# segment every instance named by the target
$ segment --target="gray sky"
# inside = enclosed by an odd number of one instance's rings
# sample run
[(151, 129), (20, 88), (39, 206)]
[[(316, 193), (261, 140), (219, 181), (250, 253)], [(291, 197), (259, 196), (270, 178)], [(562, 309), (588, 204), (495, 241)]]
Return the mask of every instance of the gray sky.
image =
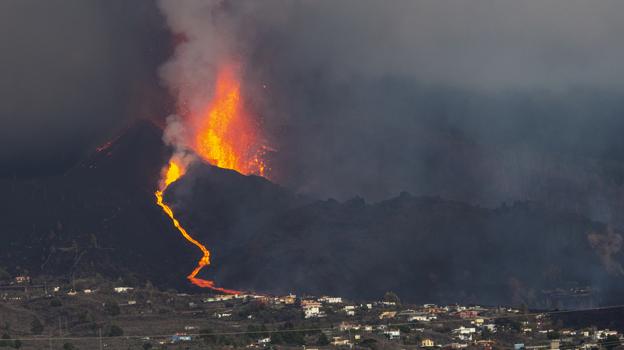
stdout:
[[(624, 127), (622, 89), (624, 79), (623, 2), (618, 0), (495, 0), (456, 0), (383, 1), (375, 0), (303, 1), (286, 0), (240, 1), (170, 0), (158, 1), (6, 1), (0, 2), (0, 95), (0, 160), (12, 160), (5, 173), (19, 160), (36, 172), (88, 148), (138, 116), (162, 120), (172, 112), (165, 93), (196, 99), (210, 95), (214, 70), (221, 60), (233, 57), (243, 65), (246, 99), (255, 115), (261, 119), (276, 153), (272, 155), (275, 180), (301, 191), (345, 198), (358, 194), (377, 200), (404, 191), (469, 199), (522, 197), (534, 183), (525, 179), (542, 178), (545, 166), (565, 157), (568, 166), (584, 168), (587, 159), (622, 162), (624, 150), (619, 131)], [(174, 33), (187, 40), (170, 53)]]

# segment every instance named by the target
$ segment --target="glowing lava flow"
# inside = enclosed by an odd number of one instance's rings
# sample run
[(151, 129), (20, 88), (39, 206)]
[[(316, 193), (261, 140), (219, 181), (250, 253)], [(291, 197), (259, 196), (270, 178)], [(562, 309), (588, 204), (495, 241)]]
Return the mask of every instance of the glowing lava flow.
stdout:
[(228, 294), (239, 294), (240, 292), (232, 290), (216, 287), (214, 281), (201, 279), (196, 277), (203, 268), (210, 265), (210, 251), (203, 245), (191, 236), (175, 217), (172, 209), (168, 205), (164, 203), (163, 194), (169, 185), (177, 180), (184, 175), (185, 169), (178, 163), (173, 160), (171, 160), (166, 172), (160, 189), (155, 192), (156, 202), (169, 217), (174, 225), (186, 240), (197, 246), (202, 251), (203, 255), (199, 261), (197, 267), (186, 278), (192, 283), (203, 288), (208, 288)]
[(236, 73), (235, 65), (225, 65), (218, 70), (213, 99), (201, 115), (195, 116), (196, 124), (194, 128), (194, 139), (191, 146), (199, 156), (213, 165), (223, 168), (235, 170), (246, 175), (253, 174), (265, 177), (267, 168), (263, 158), (266, 147), (262, 143), (260, 128), (245, 110), (241, 95), (241, 85)]

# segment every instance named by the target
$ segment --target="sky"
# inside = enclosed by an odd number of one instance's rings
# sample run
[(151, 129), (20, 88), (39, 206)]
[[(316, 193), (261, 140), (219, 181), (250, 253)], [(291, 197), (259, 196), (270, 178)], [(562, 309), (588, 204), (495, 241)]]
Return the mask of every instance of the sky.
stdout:
[[(274, 181), (304, 193), (344, 199), (359, 195), (371, 200), (385, 199), (402, 191), (491, 204), (514, 199), (539, 198), (544, 191), (567, 192), (569, 187), (592, 189), (582, 197), (603, 216), (614, 199), (603, 194), (619, 185), (624, 144), (618, 132), (624, 127), (622, 93), (624, 73), (623, 2), (616, 0), (532, 0), (528, 1), (492, 0), (455, 1), (451, 0), (387, 1), (364, 0), (322, 1), (108, 1), (59, 1), (41, 2), (8, 0), (0, 3), (0, 94), (0, 157), (3, 174), (39, 174), (66, 166), (133, 120), (143, 117), (162, 122), (172, 112), (180, 90), (192, 94), (209, 92), (215, 67), (224, 59), (234, 59), (242, 64), (246, 101), (261, 123), (274, 152), (270, 155)], [(596, 168), (609, 176), (595, 179)]]

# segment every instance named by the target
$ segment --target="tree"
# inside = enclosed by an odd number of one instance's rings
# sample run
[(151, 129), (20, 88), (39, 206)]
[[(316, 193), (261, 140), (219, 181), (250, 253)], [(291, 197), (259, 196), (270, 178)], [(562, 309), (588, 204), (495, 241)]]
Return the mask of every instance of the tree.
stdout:
[(600, 345), (604, 347), (605, 349), (610, 350), (620, 345), (621, 343), (619, 337), (615, 335), (609, 335), (604, 339), (600, 341)]
[(547, 333), (547, 338), (551, 340), (558, 339), (560, 338), (560, 333), (556, 331), (552, 331), (552, 332)]
[(145, 343), (144, 343), (142, 347), (145, 350), (149, 350), (153, 348), (151, 347), (153, 347), (151, 343), (147, 342)]
[(10, 346), (12, 342), (10, 341), (11, 337), (6, 333), (4, 333), (0, 339), (0, 347), (6, 347)]
[(487, 339), (491, 338), (493, 334), (489, 328), (483, 328), (482, 332), (481, 333), (481, 338), (483, 339)]
[(42, 323), (39, 319), (35, 317), (32, 321), (31, 324), (31, 332), (34, 334), (38, 335), (42, 333), (44, 329), (44, 325)]
[(377, 347), (377, 340), (370, 338), (366, 338), (368, 339), (365, 339), (361, 342), (360, 343), (361, 346), (373, 349), (376, 349)]
[(53, 298), (50, 302), (50, 306), (53, 307), (61, 307), (62, 305), (62, 303), (60, 299), (58, 298)]
[(257, 340), (268, 336), (267, 330), (265, 325), (257, 326), (253, 324), (252, 324), (247, 327), (248, 335), (248, 337), (253, 340)]
[(210, 329), (204, 329), (200, 330), (200, 338), (203, 339), (204, 343), (208, 344), (212, 344), (216, 343), (217, 338), (212, 333), (214, 332)]
[(3, 280), (9, 280), (13, 277), (7, 272), (7, 270), (1, 266), (0, 267), (0, 281)]
[(18, 349), (20, 349), (22, 346), (22, 342), (18, 339), (19, 340), (15, 340), (13, 344), (13, 348)]
[(401, 303), (399, 298), (397, 294), (391, 291), (389, 291), (384, 294), (383, 301), (388, 302), (392, 302), (398, 305)]
[(109, 329), (108, 336), (110, 337), (114, 337), (123, 336), (124, 332), (122, 328), (116, 325), (111, 325)]
[(330, 342), (326, 334), (321, 332), (319, 336), (317, 341), (317, 345), (322, 346), (326, 346), (330, 344)]
[(104, 304), (104, 308), (105, 312), (112, 316), (116, 316), (120, 314), (120, 308), (117, 302), (113, 300), (109, 300)]
[(76, 349), (74, 345), (73, 344), (68, 342), (63, 345), (63, 350), (74, 350)]
[(287, 322), (281, 328), (285, 332), (281, 332), (283, 340), (286, 344), (290, 344), (303, 345), (305, 344), (304, 333), (296, 330), (295, 326), (291, 322)]

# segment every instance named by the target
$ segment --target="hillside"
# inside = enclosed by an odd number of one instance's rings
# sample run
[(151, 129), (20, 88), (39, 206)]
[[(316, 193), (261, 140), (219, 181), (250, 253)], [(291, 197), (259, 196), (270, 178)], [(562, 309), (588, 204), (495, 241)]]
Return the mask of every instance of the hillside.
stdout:
[[(371, 204), (357, 198), (344, 202), (318, 200), (298, 195), (263, 178), (248, 176), (198, 163), (193, 166), (185, 177), (170, 187), (166, 197), (187, 229), (213, 251), (213, 265), (201, 272), (226, 287), (264, 292), (288, 292), (343, 295), (354, 298), (375, 298), (390, 290), (413, 302), (477, 302), (546, 305), (554, 301), (544, 296), (544, 290), (592, 287), (591, 295), (568, 303), (587, 305), (615, 301), (622, 286), (618, 234), (607, 234), (605, 226), (579, 215), (550, 210), (534, 203), (523, 202), (492, 209), (431, 197), (418, 197), (404, 193), (395, 198)], [(201, 254), (183, 239), (155, 204), (153, 194), (168, 151), (161, 141), (160, 130), (149, 123), (140, 123), (62, 175), (46, 178), (0, 180), (0, 187), (5, 195), (0, 207), (4, 216), (2, 239), (11, 243), (0, 246), (0, 264), (13, 274), (50, 275), (68, 278), (96, 273), (129, 281), (151, 281), (159, 286), (193, 290), (185, 279)]]

